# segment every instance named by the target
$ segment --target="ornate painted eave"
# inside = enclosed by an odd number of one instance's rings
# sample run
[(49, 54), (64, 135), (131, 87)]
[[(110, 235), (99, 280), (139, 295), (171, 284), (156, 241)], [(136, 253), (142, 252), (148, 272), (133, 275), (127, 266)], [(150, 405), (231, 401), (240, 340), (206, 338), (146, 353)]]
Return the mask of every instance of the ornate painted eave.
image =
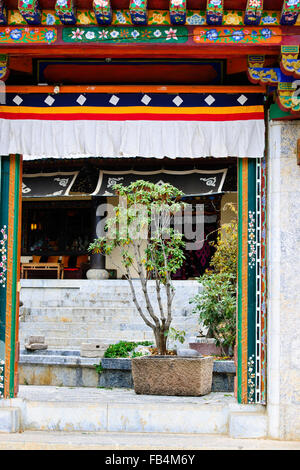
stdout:
[(247, 5), (246, 7), (244, 21), (245, 25), (251, 25), (255, 26), (260, 25), (263, 12), (263, 0), (247, 0)]
[(170, 20), (172, 24), (177, 25), (184, 25), (186, 22), (187, 11), (186, 10), (186, 0), (170, 0), (169, 13), (170, 11)]
[[(277, 10), (270, 10), (270, 3), (262, 0), (247, 0), (247, 3), (236, 1), (237, 10), (226, 10), (226, 3), (222, 0), (206, 0), (206, 9), (189, 9), (186, 0), (169, 0), (169, 7), (164, 9), (150, 10), (146, 0), (130, 0), (126, 9), (124, 9), (124, 3), (118, 3), (118, 0), (114, 0), (113, 8), (110, 0), (85, 0), (77, 11), (75, 2), (71, 0), (49, 0), (46, 5), (42, 0), (8, 0), (0, 0), (0, 24), (23, 24), (40, 25), (79, 24), (117, 24), (116, 20), (121, 24), (144, 25), (149, 24), (150, 18), (154, 16), (157, 24), (190, 25), (227, 26), (262, 26), (293, 25), (300, 24), (300, 17), (298, 18), (300, 7), (300, 0), (282, 0), (276, 3)], [(267, 5), (268, 10), (264, 9)]]
[(293, 25), (296, 23), (300, 10), (300, 0), (284, 0), (283, 7), (282, 9), (280, 23), (283, 25)]
[(77, 19), (76, 16), (76, 9), (75, 9), (73, 0), (56, 0), (55, 7), (55, 11), (57, 15), (63, 24), (69, 25), (76, 24)]
[(217, 26), (222, 25), (223, 16), (224, 10), (224, 0), (207, 0), (206, 19), (208, 25), (215, 25)]
[[(286, 75), (282, 70), (284, 68), (281, 61), (281, 68), (272, 68), (264, 67), (265, 61), (265, 56), (248, 56), (248, 79), (254, 84), (268, 85), (275, 88), (277, 103), (281, 110), (291, 112), (300, 112), (300, 95), (298, 89), (299, 83), (295, 83), (295, 79), (292, 73), (290, 75)], [(294, 67), (290, 65), (291, 68)]]
[(112, 10), (110, 0), (93, 0), (93, 10), (95, 14), (95, 16), (99, 25), (106, 25), (111, 24), (112, 20)]
[(29, 25), (39, 25), (41, 22), (41, 9), (39, 5), (38, 0), (18, 0), (18, 7), (20, 12), (22, 16)]
[(132, 24), (137, 25), (146, 25), (148, 21), (147, 0), (130, 0), (129, 8)]
[(7, 23), (7, 9), (5, 5), (3, 0), (0, 0), (0, 25), (6, 25)]

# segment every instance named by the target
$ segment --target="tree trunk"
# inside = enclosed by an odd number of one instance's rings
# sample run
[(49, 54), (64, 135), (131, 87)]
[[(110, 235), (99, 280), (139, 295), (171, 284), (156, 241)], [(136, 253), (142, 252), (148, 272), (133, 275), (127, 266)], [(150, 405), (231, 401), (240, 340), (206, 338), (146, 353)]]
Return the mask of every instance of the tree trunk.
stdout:
[(165, 330), (164, 330), (160, 328), (155, 328), (154, 331), (155, 340), (159, 355), (166, 355), (167, 353), (167, 337), (165, 334)]

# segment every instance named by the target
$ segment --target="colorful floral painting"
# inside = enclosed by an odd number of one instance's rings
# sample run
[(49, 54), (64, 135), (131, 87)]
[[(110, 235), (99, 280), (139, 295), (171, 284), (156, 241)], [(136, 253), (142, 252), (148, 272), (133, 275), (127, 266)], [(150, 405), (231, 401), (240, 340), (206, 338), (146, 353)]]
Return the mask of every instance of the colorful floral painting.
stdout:
[(52, 26), (56, 25), (60, 25), (62, 24), (59, 18), (54, 10), (45, 10), (42, 12), (42, 16), (41, 23), (43, 25)]
[(241, 11), (224, 11), (223, 20), (223, 24), (226, 25), (242, 25), (244, 24), (243, 19), (243, 12)]
[(77, 19), (76, 18), (76, 12), (75, 12), (73, 0), (56, 0), (55, 9), (57, 15), (60, 19), (63, 24), (76, 24)]
[(124, 24), (130, 25), (132, 24), (129, 10), (114, 10), (113, 13), (112, 24), (113, 24), (126, 25)]
[(3, 398), (4, 394), (4, 361), (2, 360), (0, 360), (0, 398)]
[(98, 43), (102, 42), (113, 43), (123, 43), (141, 42), (164, 43), (185, 43), (188, 39), (188, 30), (184, 27), (150, 27), (138, 28), (138, 29), (123, 27), (113, 28), (115, 27), (92, 27), (86, 28), (82, 27), (74, 28), (63, 28), (62, 37), (64, 42), (81, 43)]
[(4, 226), (0, 231), (0, 288), (5, 288), (6, 284), (6, 280), (7, 262), (7, 237), (6, 226)]
[(215, 43), (232, 44), (243, 43), (247, 44), (272, 43), (280, 43), (281, 41), (280, 29), (276, 28), (266, 28), (268, 27), (260, 28), (239, 28), (235, 27), (229, 28), (199, 28), (194, 29), (194, 41), (197, 43)]
[(49, 44), (54, 43), (57, 39), (57, 31), (53, 28), (47, 28), (41, 27), (37, 28), (29, 27), (22, 27), (16, 28), (8, 27), (0, 32), (0, 44), (7, 43), (7, 44), (38, 43), (38, 44), (42, 43)]

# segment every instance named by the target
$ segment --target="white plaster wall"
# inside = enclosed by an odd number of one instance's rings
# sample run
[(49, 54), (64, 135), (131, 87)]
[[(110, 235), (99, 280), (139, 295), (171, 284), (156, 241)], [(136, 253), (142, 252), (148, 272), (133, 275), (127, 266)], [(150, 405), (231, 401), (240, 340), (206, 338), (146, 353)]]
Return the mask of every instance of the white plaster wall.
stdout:
[(297, 141), (300, 137), (300, 122), (296, 121), (289, 122), (271, 122), (269, 132), (268, 183), (268, 414), (269, 436), (280, 439), (300, 439), (300, 168), (297, 164), (296, 157)]

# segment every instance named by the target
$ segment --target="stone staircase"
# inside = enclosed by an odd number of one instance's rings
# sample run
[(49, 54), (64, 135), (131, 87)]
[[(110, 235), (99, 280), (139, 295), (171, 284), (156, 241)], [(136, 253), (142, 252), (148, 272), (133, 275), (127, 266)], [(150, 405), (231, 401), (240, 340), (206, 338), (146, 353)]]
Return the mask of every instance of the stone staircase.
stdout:
[[(101, 342), (107, 344), (115, 343), (121, 340), (136, 341), (153, 340), (152, 330), (146, 326), (140, 317), (131, 299), (131, 294), (127, 281), (120, 280), (102, 281), (80, 280), (22, 280), (20, 299), (22, 303), (20, 310), (20, 337), (21, 347), (23, 347), (25, 338), (30, 335), (44, 335), (49, 349), (80, 349), (80, 344), (88, 342)], [(186, 337), (194, 335), (198, 330), (197, 318), (192, 312), (193, 307), (188, 301), (199, 291), (199, 285), (197, 281), (175, 281), (176, 294), (173, 305), (173, 327), (186, 331)], [(155, 286), (152, 282), (149, 287), (151, 299), (155, 299)], [(138, 288), (138, 300), (143, 303), (138, 280), (134, 283)]]

